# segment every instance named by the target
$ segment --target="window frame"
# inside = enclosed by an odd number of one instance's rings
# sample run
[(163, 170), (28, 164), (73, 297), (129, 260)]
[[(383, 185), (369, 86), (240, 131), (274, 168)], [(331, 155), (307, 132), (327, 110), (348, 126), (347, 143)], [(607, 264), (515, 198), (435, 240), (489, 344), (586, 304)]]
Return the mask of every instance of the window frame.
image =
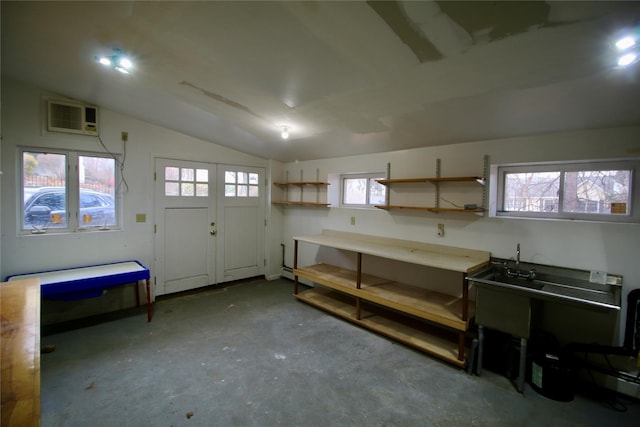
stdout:
[[(604, 159), (581, 161), (522, 163), (491, 165), (490, 196), (491, 202), (489, 216), (505, 218), (560, 220), (618, 223), (640, 223), (640, 159), (633, 158), (625, 159)], [(626, 214), (605, 214), (564, 211), (564, 177), (566, 172), (600, 171), (612, 171), (610, 170), (630, 171), (628, 207)], [(510, 211), (504, 210), (505, 196), (506, 175), (512, 173), (542, 173), (544, 172), (559, 172), (558, 211), (553, 212)]]
[[(375, 209), (375, 204), (371, 203), (370, 198), (371, 182), (377, 179), (385, 179), (385, 173), (381, 172), (370, 172), (366, 173), (358, 173), (340, 174), (340, 207), (353, 208), (358, 208)], [(345, 179), (366, 179), (366, 202), (363, 204), (349, 203), (345, 203)], [(385, 186), (382, 186), (385, 192), (389, 190)]]
[[(17, 152), (17, 174), (18, 188), (16, 214), (18, 235), (31, 235), (62, 234), (79, 232), (106, 231), (118, 231), (122, 229), (122, 200), (119, 188), (119, 183), (123, 182), (121, 172), (122, 164), (118, 155), (109, 153), (67, 149), (34, 147), (18, 147)], [(38, 229), (24, 226), (25, 217), (24, 212), (25, 203), (24, 170), (24, 153), (33, 153), (55, 154), (64, 155), (66, 172), (65, 181), (65, 194), (67, 214), (66, 227), (42, 227)], [(115, 224), (106, 226), (98, 224), (94, 225), (83, 225), (80, 216), (80, 206), (81, 202), (79, 165), (81, 156), (88, 157), (95, 157), (114, 160), (114, 178), (115, 186), (113, 198)]]

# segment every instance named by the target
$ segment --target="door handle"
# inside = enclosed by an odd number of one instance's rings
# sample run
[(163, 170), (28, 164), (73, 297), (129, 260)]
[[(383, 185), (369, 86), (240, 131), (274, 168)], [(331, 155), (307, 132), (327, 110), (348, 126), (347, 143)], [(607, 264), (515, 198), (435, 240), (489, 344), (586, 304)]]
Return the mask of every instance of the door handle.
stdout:
[(215, 236), (216, 235), (216, 231), (215, 229), (211, 229), (210, 232), (210, 234)]

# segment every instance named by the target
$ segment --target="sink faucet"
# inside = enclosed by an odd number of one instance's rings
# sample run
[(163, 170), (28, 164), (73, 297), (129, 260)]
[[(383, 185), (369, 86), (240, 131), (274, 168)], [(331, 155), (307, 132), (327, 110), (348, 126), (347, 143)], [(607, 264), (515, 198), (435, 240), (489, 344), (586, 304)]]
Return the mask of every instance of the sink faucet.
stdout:
[(532, 280), (536, 277), (536, 272), (535, 268), (531, 268), (528, 272), (520, 272), (520, 243), (518, 243), (516, 251), (515, 270), (512, 270), (505, 261), (505, 275), (508, 277), (521, 278), (525, 279)]

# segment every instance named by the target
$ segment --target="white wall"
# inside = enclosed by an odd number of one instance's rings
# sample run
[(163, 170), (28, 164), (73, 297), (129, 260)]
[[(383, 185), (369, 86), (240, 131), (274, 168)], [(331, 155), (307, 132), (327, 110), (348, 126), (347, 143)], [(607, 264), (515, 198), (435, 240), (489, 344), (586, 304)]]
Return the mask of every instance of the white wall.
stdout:
[[(404, 211), (367, 210), (332, 207), (328, 209), (289, 208), (284, 211), (284, 239), (287, 244), (286, 264), (291, 265), (293, 261), (293, 236), (317, 233), (324, 229), (331, 229), (399, 238), (459, 247), (487, 250), (495, 257), (508, 258), (514, 256), (517, 242), (521, 244), (521, 257), (523, 261), (589, 270), (599, 270), (622, 275), (624, 279), (623, 305), (629, 290), (640, 287), (640, 269), (637, 264), (640, 247), (640, 225), (582, 222), (503, 219), (461, 214), (408, 213)], [(591, 130), (469, 143), (342, 158), (291, 163), (284, 165), (290, 176), (298, 177), (301, 169), (305, 176), (314, 176), (319, 168), (321, 180), (326, 180), (329, 174), (386, 170), (386, 164), (391, 163), (391, 178), (435, 176), (435, 160), (441, 158), (442, 176), (482, 175), (483, 171), (483, 156), (488, 154), (491, 164), (640, 156), (640, 126), (623, 128)], [(559, 309), (560, 318), (547, 317), (568, 327), (563, 327), (566, 340), (581, 340), (616, 341), (624, 331), (611, 324), (601, 325), (603, 321), (599, 315), (588, 315), (586, 320), (590, 326), (586, 328), (580, 311), (570, 319), (561, 314), (567, 312), (564, 307)], [(301, 244), (299, 265), (314, 263), (317, 258), (325, 255), (312, 246)], [(458, 203), (468, 203), (463, 194), (457, 194), (454, 189), (448, 199)], [(446, 235), (442, 238), (436, 236), (437, 223), (445, 224)], [(424, 204), (433, 203), (434, 198), (429, 194)], [(356, 225), (349, 225), (352, 215), (356, 220)], [(621, 316), (622, 322), (625, 314), (624, 306)], [(417, 199), (421, 194), (413, 194)]]
[[(2, 243), (1, 274), (3, 279), (9, 275), (48, 269), (70, 267), (123, 260), (136, 259), (153, 269), (154, 251), (153, 241), (154, 203), (153, 169), (155, 157), (252, 166), (265, 168), (267, 175), (273, 166), (279, 174), (282, 166), (263, 159), (200, 140), (104, 109), (100, 109), (100, 136), (111, 152), (122, 153), (124, 147), (120, 136), (122, 131), (128, 132), (127, 152), (124, 174), (130, 190), (124, 194), (122, 231), (19, 236), (16, 231), (18, 220), (17, 191), (19, 187), (16, 147), (21, 146), (44, 148), (51, 147), (103, 152), (96, 138), (68, 134), (48, 133), (43, 130), (43, 97), (52, 94), (15, 80), (2, 78), (2, 121), (3, 125), (2, 152)], [(275, 241), (274, 249), (268, 247), (267, 255), (277, 255), (275, 266), (265, 274), (270, 277), (279, 274), (281, 228), (276, 224), (275, 231), (267, 229), (268, 242)], [(146, 214), (146, 223), (135, 223), (136, 214)]]

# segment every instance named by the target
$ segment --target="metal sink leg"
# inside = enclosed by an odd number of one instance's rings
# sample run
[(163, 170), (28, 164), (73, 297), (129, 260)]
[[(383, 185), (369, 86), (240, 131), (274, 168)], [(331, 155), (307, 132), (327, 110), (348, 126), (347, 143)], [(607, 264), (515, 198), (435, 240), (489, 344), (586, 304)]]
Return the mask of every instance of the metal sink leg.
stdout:
[(478, 343), (477, 366), (477, 375), (480, 376), (482, 371), (483, 361), (483, 350), (484, 334), (484, 330), (483, 326), (479, 325), (478, 326)]
[(519, 371), (517, 381), (517, 391), (522, 394), (524, 391), (524, 385), (526, 373), (526, 365), (527, 343), (527, 338), (520, 338), (520, 348), (519, 367)]

